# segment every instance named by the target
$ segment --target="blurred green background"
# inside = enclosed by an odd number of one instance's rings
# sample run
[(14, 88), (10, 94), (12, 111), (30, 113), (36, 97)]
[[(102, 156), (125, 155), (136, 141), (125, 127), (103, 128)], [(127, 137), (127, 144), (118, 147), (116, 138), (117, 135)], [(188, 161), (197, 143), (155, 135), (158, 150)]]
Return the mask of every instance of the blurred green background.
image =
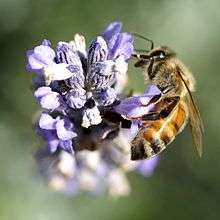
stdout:
[[(185, 1), (145, 0), (90, 0), (86, 1), (72, 0), (0, 0), (0, 60), (1, 64), (0, 83), (1, 104), (0, 111), (0, 220), (26, 220), (91, 219), (127, 219), (146, 219), (150, 220), (159, 219), (202, 219), (215, 220), (220, 219), (220, 122), (219, 118), (220, 108), (219, 96), (220, 92), (220, 55), (220, 0)], [(189, 129), (184, 130), (166, 152), (162, 154), (161, 161), (153, 176), (149, 178), (145, 178), (133, 173), (129, 175), (133, 191), (129, 197), (113, 200), (106, 196), (96, 197), (84, 195), (75, 198), (48, 190), (37, 175), (36, 167), (32, 156), (40, 144), (32, 128), (32, 118), (39, 107), (34, 99), (31, 88), (33, 74), (26, 72), (25, 67), (26, 59), (25, 54), (27, 50), (40, 43), (43, 38), (51, 39), (54, 44), (60, 40), (71, 40), (75, 32), (81, 32), (86, 36), (88, 41), (101, 32), (108, 23), (115, 20), (121, 20), (124, 24), (124, 30), (138, 32), (154, 40), (157, 45), (163, 44), (171, 47), (178, 52), (179, 56), (192, 71), (195, 75), (198, 85), (198, 90), (197, 94), (205, 126), (204, 145), (204, 155), (202, 159), (198, 158), (193, 147)], [(133, 68), (131, 63), (129, 74), (130, 78), (129, 87), (136, 87), (137, 91), (143, 91), (145, 86), (140, 71)], [(138, 47), (145, 48), (147, 43), (138, 39)]]

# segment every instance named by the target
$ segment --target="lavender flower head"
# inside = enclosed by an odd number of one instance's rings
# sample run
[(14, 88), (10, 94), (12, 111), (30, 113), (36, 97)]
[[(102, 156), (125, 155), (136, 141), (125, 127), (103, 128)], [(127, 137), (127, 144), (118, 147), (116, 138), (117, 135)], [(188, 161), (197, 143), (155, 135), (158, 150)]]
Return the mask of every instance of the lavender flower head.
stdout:
[(73, 41), (67, 42), (60, 41), (54, 50), (50, 41), (44, 39), (41, 45), (27, 52), (27, 70), (36, 73), (34, 84), (35, 90), (34, 95), (43, 110), (36, 124), (37, 133), (45, 140), (47, 148), (39, 150), (36, 157), (41, 172), (45, 177), (49, 185), (58, 190), (75, 193), (81, 191), (88, 191), (92, 193), (98, 193), (106, 191), (113, 196), (127, 195), (130, 191), (130, 186), (124, 173), (135, 169), (145, 176), (151, 175), (158, 161), (157, 157), (147, 161), (139, 161), (135, 162), (130, 160), (130, 142), (137, 132), (140, 124), (137, 120), (129, 120), (128, 116), (146, 114), (151, 110), (151, 105), (147, 105), (153, 97), (161, 95), (156, 86), (151, 86), (149, 90), (145, 92), (143, 96), (138, 96), (125, 98), (121, 93), (127, 80), (128, 61), (134, 51), (133, 36), (129, 33), (121, 32), (122, 24), (118, 22), (112, 22), (105, 30), (103, 34), (95, 38), (86, 50), (85, 38), (81, 35), (76, 34)]

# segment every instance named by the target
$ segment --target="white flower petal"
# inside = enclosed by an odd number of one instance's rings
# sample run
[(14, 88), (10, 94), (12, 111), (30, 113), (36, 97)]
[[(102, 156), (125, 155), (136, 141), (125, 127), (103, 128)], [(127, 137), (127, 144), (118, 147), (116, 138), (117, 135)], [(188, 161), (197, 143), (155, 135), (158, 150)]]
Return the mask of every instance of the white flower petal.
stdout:
[(78, 177), (79, 185), (81, 189), (82, 190), (83, 190), (91, 192), (95, 190), (98, 182), (97, 176), (95, 176), (93, 172), (89, 171), (90, 170), (83, 169), (80, 173)]
[(75, 34), (74, 39), (74, 40), (69, 42), (70, 44), (73, 48), (73, 50), (77, 51), (84, 55), (85, 58), (87, 56), (86, 49), (86, 45), (84, 36), (79, 34)]
[(100, 152), (98, 151), (94, 151), (85, 150), (77, 152), (77, 157), (83, 164), (83, 165), (91, 170), (96, 171), (100, 165), (101, 163)]
[(56, 64), (50, 65), (44, 68), (43, 71), (45, 79), (46, 85), (49, 85), (52, 81), (59, 80), (65, 80), (73, 76), (75, 74), (68, 70), (69, 64), (59, 63), (61, 64)]
[(87, 128), (91, 126), (92, 125), (96, 125), (100, 123), (101, 123), (102, 119), (100, 115), (100, 113), (97, 107), (98, 106), (96, 106), (91, 109), (86, 109), (83, 116), (82, 121), (82, 122), (81, 126)]
[(64, 151), (61, 151), (60, 155), (59, 156), (60, 161), (59, 161), (58, 165), (58, 169), (59, 169), (61, 173), (68, 177), (73, 177), (76, 171), (75, 162), (75, 157), (73, 157), (73, 155)]
[(114, 197), (127, 196), (128, 196), (131, 190), (130, 187), (129, 183), (124, 173), (124, 172), (119, 169), (117, 169), (110, 172), (108, 178), (108, 188), (110, 196)]
[(122, 92), (126, 85), (128, 81), (128, 74), (127, 76), (128, 65), (126, 61), (125, 63), (124, 56), (120, 56), (116, 59), (115, 64), (115, 69), (117, 73), (116, 76), (116, 83), (114, 87), (115, 91), (118, 93)]

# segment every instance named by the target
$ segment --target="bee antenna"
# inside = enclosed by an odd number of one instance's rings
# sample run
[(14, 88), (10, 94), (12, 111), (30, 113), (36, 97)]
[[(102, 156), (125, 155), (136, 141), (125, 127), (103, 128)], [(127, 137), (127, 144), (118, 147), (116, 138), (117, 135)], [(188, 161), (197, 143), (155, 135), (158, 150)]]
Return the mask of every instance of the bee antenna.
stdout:
[(136, 52), (143, 53), (148, 53), (149, 51), (150, 50), (140, 49), (135, 49)]
[(147, 38), (137, 33), (131, 33), (136, 37), (138, 37), (147, 41), (151, 43), (151, 51), (154, 47), (154, 42), (150, 39)]

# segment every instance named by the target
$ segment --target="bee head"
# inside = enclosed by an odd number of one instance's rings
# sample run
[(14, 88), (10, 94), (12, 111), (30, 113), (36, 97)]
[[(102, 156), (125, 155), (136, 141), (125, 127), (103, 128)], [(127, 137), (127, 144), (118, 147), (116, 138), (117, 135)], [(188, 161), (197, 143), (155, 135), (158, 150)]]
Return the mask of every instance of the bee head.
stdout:
[(154, 59), (156, 61), (161, 61), (165, 59), (170, 58), (174, 56), (175, 56), (175, 52), (170, 49), (170, 48), (166, 46), (162, 46), (157, 48), (156, 48), (150, 51), (148, 55), (149, 57), (149, 59)]
[(138, 61), (135, 65), (135, 67), (145, 67), (149, 65), (153, 62), (153, 63), (160, 62), (164, 60), (166, 60), (175, 56), (175, 52), (168, 47), (166, 46), (162, 46), (151, 50), (146, 54), (136, 54), (134, 55), (137, 59), (138, 57)]

